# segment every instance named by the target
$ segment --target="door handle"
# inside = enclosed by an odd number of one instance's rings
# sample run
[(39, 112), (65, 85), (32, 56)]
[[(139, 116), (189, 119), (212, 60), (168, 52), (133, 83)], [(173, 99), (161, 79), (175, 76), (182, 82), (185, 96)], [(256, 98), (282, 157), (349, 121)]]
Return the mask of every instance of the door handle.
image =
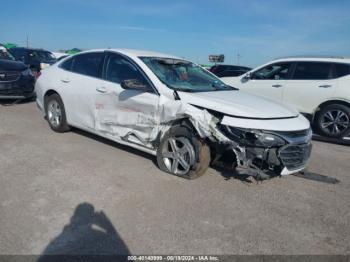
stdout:
[(282, 87), (283, 86), (279, 84), (276, 84), (271, 86), (277, 88)]
[(333, 86), (329, 85), (325, 84), (327, 85), (319, 85), (320, 88), (329, 88)]
[(64, 83), (69, 83), (70, 81), (71, 80), (67, 78), (63, 78), (60, 80)]
[(108, 90), (104, 87), (99, 87), (95, 89), (97, 90), (96, 91), (100, 92), (101, 93), (106, 93), (107, 91)]

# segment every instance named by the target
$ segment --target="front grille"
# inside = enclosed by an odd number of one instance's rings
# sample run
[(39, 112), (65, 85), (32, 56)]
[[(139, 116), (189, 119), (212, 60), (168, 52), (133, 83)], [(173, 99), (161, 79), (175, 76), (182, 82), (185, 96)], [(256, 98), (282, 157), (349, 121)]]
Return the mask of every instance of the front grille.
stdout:
[(307, 130), (291, 131), (275, 131), (274, 133), (278, 134), (284, 137), (295, 138), (302, 137), (306, 137), (310, 131), (308, 130), (310, 129), (305, 129)]
[(311, 150), (311, 144), (299, 144), (295, 145), (288, 145), (282, 148), (279, 152), (279, 156), (282, 162), (285, 167), (290, 170), (294, 170), (303, 167), (306, 163), (310, 156)]
[(20, 78), (21, 72), (11, 71), (0, 71), (0, 82), (10, 82), (18, 80)]

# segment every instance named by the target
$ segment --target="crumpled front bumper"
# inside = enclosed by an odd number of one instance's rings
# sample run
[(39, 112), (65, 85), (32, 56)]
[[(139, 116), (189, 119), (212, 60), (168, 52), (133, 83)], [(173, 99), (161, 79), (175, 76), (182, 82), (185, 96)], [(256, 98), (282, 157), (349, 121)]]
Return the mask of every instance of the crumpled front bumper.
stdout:
[(309, 141), (308, 143), (298, 144), (288, 144), (280, 149), (278, 155), (279, 158), (281, 162), (284, 167), (281, 172), (281, 175), (288, 175), (300, 172), (301, 171), (305, 168), (309, 160), (311, 154), (312, 146), (312, 145)]
[(275, 176), (283, 176), (298, 173), (306, 168), (311, 152), (312, 146), (308, 137), (302, 141), (301, 139), (297, 142), (290, 142), (283, 146), (277, 147), (257, 147), (247, 146), (236, 144), (240, 141), (238, 141), (231, 144), (229, 140), (221, 145), (219, 152), (223, 157), (227, 152), (234, 152), (234, 157), (237, 159), (232, 159), (237, 165), (233, 165), (228, 163), (223, 163), (229, 166), (236, 166), (248, 170), (248, 174), (264, 179)]

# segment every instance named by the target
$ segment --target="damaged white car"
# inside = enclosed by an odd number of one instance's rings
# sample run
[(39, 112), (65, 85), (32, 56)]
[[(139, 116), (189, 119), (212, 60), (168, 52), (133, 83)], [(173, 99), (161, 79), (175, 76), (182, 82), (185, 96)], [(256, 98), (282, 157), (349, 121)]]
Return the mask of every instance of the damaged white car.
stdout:
[(190, 179), (195, 178), (205, 173), (210, 163), (222, 163), (227, 167), (233, 168), (238, 167), (246, 169), (248, 174), (263, 179), (278, 175), (286, 175), (298, 172), (304, 169), (310, 156), (311, 146), (310, 142), (312, 133), (309, 122), (297, 112), (269, 100), (242, 92), (225, 84), (217, 77), (193, 63), (177, 57), (154, 52), (131, 50), (110, 49), (87, 51), (67, 58), (43, 71), (36, 83), (37, 104), (44, 114), (52, 130), (65, 133), (72, 126), (141, 150), (156, 155), (159, 168), (169, 173)]

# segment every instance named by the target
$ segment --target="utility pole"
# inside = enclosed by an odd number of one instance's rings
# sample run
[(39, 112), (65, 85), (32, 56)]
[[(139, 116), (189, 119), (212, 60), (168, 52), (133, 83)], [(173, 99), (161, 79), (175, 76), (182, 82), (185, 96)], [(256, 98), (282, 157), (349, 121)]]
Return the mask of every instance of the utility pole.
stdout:
[(29, 38), (27, 34), (26, 39), (26, 43), (28, 49), (29, 47)]
[(238, 50), (237, 55), (237, 65), (240, 65), (240, 60), (241, 56)]

